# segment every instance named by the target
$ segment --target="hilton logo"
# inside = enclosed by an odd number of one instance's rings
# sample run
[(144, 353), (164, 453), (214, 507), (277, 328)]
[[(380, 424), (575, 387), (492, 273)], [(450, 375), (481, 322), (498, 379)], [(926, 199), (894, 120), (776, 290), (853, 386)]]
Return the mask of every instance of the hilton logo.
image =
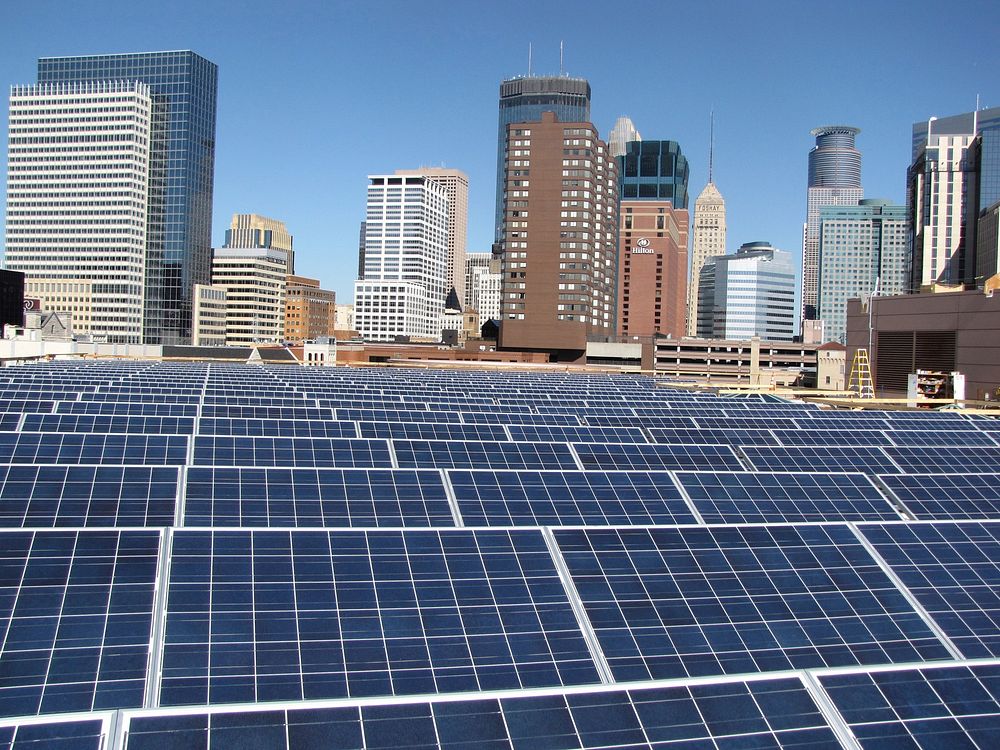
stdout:
[(636, 240), (635, 246), (631, 251), (632, 254), (652, 254), (654, 253), (653, 249), (649, 247), (650, 243), (649, 239), (645, 238), (640, 238)]

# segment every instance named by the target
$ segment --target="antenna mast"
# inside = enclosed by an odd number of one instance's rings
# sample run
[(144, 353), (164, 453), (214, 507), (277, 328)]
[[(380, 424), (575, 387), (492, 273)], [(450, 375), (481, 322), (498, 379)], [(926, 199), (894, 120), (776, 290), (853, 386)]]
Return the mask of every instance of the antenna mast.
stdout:
[(528, 77), (531, 77), (532, 73), (532, 44), (533, 43), (529, 42), (528, 61)]
[(714, 152), (714, 107), (712, 107), (710, 115), (710, 146), (708, 183), (713, 183)]
[(564, 61), (564, 49), (563, 42), (561, 39), (560, 44), (560, 76), (565, 76)]

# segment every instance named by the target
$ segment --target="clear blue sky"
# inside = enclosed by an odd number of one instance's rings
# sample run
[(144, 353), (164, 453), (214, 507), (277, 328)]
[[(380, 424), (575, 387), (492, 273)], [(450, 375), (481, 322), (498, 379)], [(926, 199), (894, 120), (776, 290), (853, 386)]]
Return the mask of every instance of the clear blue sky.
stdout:
[(220, 246), (232, 212), (255, 212), (284, 220), (295, 237), (297, 271), (319, 279), (349, 302), (356, 271), (358, 223), (364, 219), (365, 175), (426, 164), (463, 169), (470, 177), (470, 250), (488, 250), (492, 237), (498, 85), (502, 78), (525, 73), (530, 41), (536, 74), (559, 72), (559, 40), (565, 40), (565, 71), (592, 82), (592, 117), (605, 139), (618, 115), (628, 114), (645, 138), (677, 140), (691, 163), (691, 204), (706, 182), (710, 108), (716, 111), (715, 181), (727, 201), (730, 252), (748, 240), (768, 240), (798, 257), (805, 214), (806, 158), (816, 125), (847, 124), (860, 127), (865, 195), (904, 202), (912, 122), (973, 110), (978, 93), (984, 106), (1000, 106), (1000, 4), (995, 1), (819, 2), (677, 1), (597, 2), (439, 0), (274, 2), (7, 0), (0, 11), (0, 79), (5, 85), (34, 83), (37, 57), (189, 48), (220, 65), (213, 243)]

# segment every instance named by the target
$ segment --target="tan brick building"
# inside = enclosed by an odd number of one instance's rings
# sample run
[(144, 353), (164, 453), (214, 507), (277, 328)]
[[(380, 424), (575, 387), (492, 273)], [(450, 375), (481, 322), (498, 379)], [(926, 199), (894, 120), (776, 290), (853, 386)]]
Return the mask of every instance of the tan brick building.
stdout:
[(301, 276), (289, 275), (286, 282), (285, 297), (285, 340), (297, 343), (322, 337), (333, 337), (336, 326), (336, 305), (335, 292), (321, 289), (319, 280)]

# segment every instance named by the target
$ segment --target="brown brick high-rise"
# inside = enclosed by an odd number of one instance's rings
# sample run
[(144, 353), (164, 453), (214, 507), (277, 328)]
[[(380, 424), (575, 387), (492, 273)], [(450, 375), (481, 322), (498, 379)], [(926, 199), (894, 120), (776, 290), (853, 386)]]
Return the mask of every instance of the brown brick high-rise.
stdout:
[(503, 291), (499, 348), (548, 352), (555, 361), (584, 360), (588, 335), (614, 335), (616, 330), (618, 190), (617, 166), (593, 124), (586, 122), (559, 122), (554, 112), (544, 112), (541, 122), (508, 124), (507, 138), (503, 235)]

